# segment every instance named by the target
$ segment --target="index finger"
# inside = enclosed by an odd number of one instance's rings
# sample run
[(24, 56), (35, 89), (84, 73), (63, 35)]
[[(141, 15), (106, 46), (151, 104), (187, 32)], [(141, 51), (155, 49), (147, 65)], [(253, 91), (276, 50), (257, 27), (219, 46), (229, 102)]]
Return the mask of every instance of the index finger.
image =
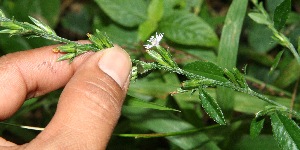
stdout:
[(74, 59), (74, 60), (71, 64), (67, 61), (56, 62), (57, 60), (62, 54), (55, 53), (51, 50), (58, 45), (54, 45), (35, 49), (26, 51), (18, 52), (10, 54), (0, 57), (0, 114), (0, 121), (9, 117), (20, 108), (23, 103), (25, 99), (43, 95), (44, 94), (57, 89), (63, 86), (67, 83), (74, 73), (76, 69), (82, 63), (93, 53), (89, 52), (78, 57)]

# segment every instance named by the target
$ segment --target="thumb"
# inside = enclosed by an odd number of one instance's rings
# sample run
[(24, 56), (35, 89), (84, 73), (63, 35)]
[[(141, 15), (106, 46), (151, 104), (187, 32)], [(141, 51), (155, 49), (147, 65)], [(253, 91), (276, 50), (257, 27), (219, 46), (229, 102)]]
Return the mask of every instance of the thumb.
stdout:
[(60, 98), (56, 112), (53, 118), (43, 132), (38, 135), (36, 139), (26, 145), (26, 148), (31, 149), (105, 149), (119, 117), (122, 104), (126, 94), (129, 81), (131, 62), (127, 52), (116, 46), (113, 48), (107, 49), (97, 53), (89, 58), (75, 73), (66, 86)]

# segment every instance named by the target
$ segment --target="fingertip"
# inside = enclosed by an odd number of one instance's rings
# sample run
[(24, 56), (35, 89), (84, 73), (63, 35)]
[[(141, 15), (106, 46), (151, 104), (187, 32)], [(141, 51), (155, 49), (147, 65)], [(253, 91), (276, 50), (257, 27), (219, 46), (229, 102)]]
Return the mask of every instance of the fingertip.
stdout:
[(131, 66), (132, 66), (131, 62), (130, 57), (127, 52), (120, 47), (119, 46), (115, 46), (115, 47), (108, 49), (104, 50), (103, 53), (103, 54), (98, 63), (99, 68), (104, 72), (115, 80), (122, 89), (124, 89), (124, 86), (127, 86), (127, 82), (129, 78), (130, 74)]

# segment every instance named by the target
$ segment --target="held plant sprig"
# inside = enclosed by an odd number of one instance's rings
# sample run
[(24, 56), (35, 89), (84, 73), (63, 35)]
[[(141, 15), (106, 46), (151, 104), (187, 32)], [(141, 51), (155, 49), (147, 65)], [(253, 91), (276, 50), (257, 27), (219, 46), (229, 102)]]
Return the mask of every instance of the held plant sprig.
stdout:
[[(193, 94), (197, 89), (199, 92), (199, 99), (205, 112), (216, 122), (221, 125), (225, 125), (226, 123), (221, 109), (218, 104), (209, 93), (205, 91), (205, 88), (210, 87), (221, 86), (256, 97), (266, 102), (271, 105), (266, 106), (265, 109), (258, 112), (253, 120), (252, 120), (250, 128), (250, 135), (254, 137), (260, 134), (264, 124), (264, 119), (266, 116), (271, 118), (271, 124), (273, 131), (274, 138), (282, 149), (299, 149), (300, 133), (300, 127), (290, 118), (288, 118), (286, 114), (291, 114), (298, 119), (300, 118), (300, 114), (296, 111), (290, 109), (270, 99), (265, 96), (250, 89), (245, 79), (244, 75), (235, 68), (231, 69), (223, 69), (213, 63), (207, 62), (195, 62), (188, 64), (182, 69), (177, 66), (179, 65), (171, 65), (165, 60), (172, 60), (171, 56), (168, 50), (162, 47), (158, 44), (161, 39), (163, 34), (156, 34), (156, 37), (152, 37), (148, 40), (151, 44), (145, 45), (146, 50), (158, 63), (147, 63), (136, 60), (134, 62), (137, 67), (136, 75), (145, 73), (148, 71), (155, 69), (165, 70), (186, 76), (189, 79), (183, 82), (181, 88), (172, 94), (187, 92), (191, 91)], [(154, 48), (154, 50), (149, 50), (149, 48)], [(153, 57), (154, 51), (156, 55)], [(246, 68), (243, 69), (246, 73)]]
[(80, 44), (58, 36), (57, 35), (54, 30), (53, 30), (47, 25), (40, 21), (35, 19), (35, 18), (29, 16), (30, 20), (35, 24), (31, 24), (27, 22), (20, 22), (13, 19), (10, 19), (6, 17), (1, 9), (0, 10), (0, 27), (5, 28), (2, 30), (0, 30), (0, 33), (5, 33), (10, 34), (10, 36), (18, 35), (22, 35), (28, 37), (28, 38), (37, 37), (41, 37), (50, 40), (66, 44), (53, 49), (54, 52), (58, 52), (67, 53), (59, 58), (58, 57), (58, 61), (66, 60), (70, 60), (71, 61), (76, 57), (88, 51), (98, 51), (107, 48), (113, 47), (113, 43), (109, 41), (108, 37), (104, 34), (97, 30), (96, 31), (95, 35), (90, 34), (88, 33), (87, 35), (92, 44)]
[[(150, 44), (145, 45), (146, 51), (157, 63), (148, 63), (141, 61), (137, 60), (133, 60), (133, 61), (137, 68), (136, 67), (137, 72), (134, 74), (138, 76), (139, 74), (143, 75), (149, 71), (156, 69), (164, 70), (172, 72), (186, 76), (190, 80), (187, 80), (182, 83), (182, 87), (171, 94), (174, 94), (192, 91), (193, 92), (197, 90), (199, 91), (199, 98), (201, 101), (202, 106), (208, 115), (218, 123), (222, 125), (226, 124), (224, 117), (220, 108), (217, 103), (205, 90), (205, 88), (210, 87), (221, 86), (229, 88), (234, 90), (240, 92), (256, 97), (264, 101), (277, 108), (276, 111), (279, 111), (292, 114), (296, 117), (300, 119), (300, 115), (299, 113), (288, 108), (250, 89), (245, 79), (244, 75), (235, 68), (231, 70), (226, 69), (222, 69), (214, 64), (209, 62), (196, 62), (189, 65), (183, 69), (179, 68), (177, 64), (173, 60), (169, 51), (158, 44), (164, 35), (156, 33), (156, 35), (151, 37), (148, 41)], [(209, 70), (199, 70), (199, 73), (192, 70), (198, 67), (202, 67), (199, 65), (209, 66)], [(212, 77), (205, 76), (201, 75), (206, 73), (206, 74), (211, 72), (212, 70), (216, 70)], [(273, 109), (268, 112), (276, 112)]]
[[(296, 123), (284, 114), (290, 113), (295, 117), (300, 118), (300, 114), (299, 113), (284, 106), (250, 89), (245, 79), (244, 74), (240, 73), (236, 68), (230, 69), (231, 68), (224, 69), (212, 63), (208, 62), (198, 61), (188, 64), (181, 69), (173, 59), (171, 53), (166, 49), (159, 45), (159, 44), (163, 37), (163, 33), (157, 33), (147, 41), (151, 43), (144, 45), (147, 52), (156, 62), (149, 63), (137, 60), (133, 60), (135, 67), (133, 67), (132, 78), (135, 79), (140, 75), (146, 74), (152, 70), (158, 69), (176, 73), (187, 77), (189, 79), (182, 83), (181, 87), (176, 90), (173, 94), (199, 91), (199, 99), (206, 113), (220, 125), (225, 125), (226, 123), (224, 116), (217, 102), (205, 89), (209, 87), (221, 86), (256, 97), (266, 102), (270, 105), (263, 110), (257, 113), (251, 124), (251, 135), (258, 135), (262, 127), (264, 121), (260, 119), (266, 116), (270, 116), (275, 139), (276, 139), (279, 144), (282, 144), (285, 149), (289, 149), (298, 143), (297, 142), (300, 136), (300, 129)], [(57, 60), (68, 60), (72, 61), (75, 57), (88, 51), (98, 51), (105, 48), (113, 47), (112, 43), (107, 39), (109, 38), (96, 29), (95, 35), (87, 34), (87, 35), (92, 44), (80, 44), (60, 37), (47, 25), (31, 17), (30, 18), (35, 25), (25, 22), (19, 22), (13, 19), (8, 19), (0, 9), (0, 27), (4, 28), (0, 33), (7, 33), (11, 35), (22, 35), (30, 37), (43, 37), (43, 38), (64, 43), (64, 45), (59, 46), (52, 51), (57, 52), (67, 53)], [(292, 143), (286, 146), (285, 143)], [(291, 132), (293, 131), (299, 131), (299, 132)], [(280, 35), (281, 37), (285, 35)]]

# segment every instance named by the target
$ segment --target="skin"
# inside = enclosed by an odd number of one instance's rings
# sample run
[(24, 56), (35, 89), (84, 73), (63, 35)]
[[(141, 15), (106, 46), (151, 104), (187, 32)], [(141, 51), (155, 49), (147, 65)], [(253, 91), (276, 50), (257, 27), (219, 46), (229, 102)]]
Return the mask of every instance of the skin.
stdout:
[(55, 115), (45, 129), (32, 141), (23, 145), (17, 145), (0, 137), (0, 149), (28, 149), (32, 150), (37, 149), (41, 150), (46, 149), (105, 149), (120, 115), (121, 108), (128, 88), (131, 66), (131, 62), (128, 54), (118, 46), (95, 53), (89, 52), (78, 57), (70, 64), (68, 61), (56, 62), (57, 58), (63, 54), (51, 52), (53, 48), (57, 47), (57, 45), (9, 54), (1, 57), (0, 58), (0, 120), (4, 120), (10, 117), (19, 109), (26, 99), (43, 95), (59, 88), (65, 87), (60, 97)]

